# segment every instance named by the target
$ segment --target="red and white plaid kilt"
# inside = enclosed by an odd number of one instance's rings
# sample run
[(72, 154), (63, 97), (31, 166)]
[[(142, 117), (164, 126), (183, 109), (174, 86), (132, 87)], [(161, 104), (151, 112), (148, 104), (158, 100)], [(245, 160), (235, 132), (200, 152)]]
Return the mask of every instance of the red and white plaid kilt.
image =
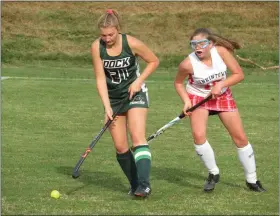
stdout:
[[(202, 108), (209, 110), (216, 111), (225, 111), (232, 112), (237, 110), (237, 107), (234, 99), (233, 99), (231, 90), (228, 88), (224, 93), (217, 98), (215, 99), (211, 99), (206, 102), (199, 107)], [(188, 93), (190, 99), (192, 103), (192, 106), (196, 104), (204, 99), (204, 97), (199, 96)]]

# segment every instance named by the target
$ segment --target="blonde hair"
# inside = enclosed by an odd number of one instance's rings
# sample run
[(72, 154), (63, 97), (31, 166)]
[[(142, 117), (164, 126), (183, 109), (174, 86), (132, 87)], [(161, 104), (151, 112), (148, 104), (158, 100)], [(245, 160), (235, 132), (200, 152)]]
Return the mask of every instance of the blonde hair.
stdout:
[(241, 47), (239, 43), (233, 40), (228, 39), (221, 36), (217, 34), (216, 34), (211, 30), (207, 28), (199, 28), (197, 29), (196, 29), (192, 35), (191, 34), (190, 40), (192, 40), (194, 36), (201, 34), (207, 36), (207, 39), (213, 41), (215, 46), (222, 46), (229, 50), (229, 51), (234, 52), (235, 49), (240, 49)]
[(98, 23), (98, 28), (117, 27), (116, 28), (119, 32), (121, 28), (120, 23), (120, 18), (118, 14), (115, 10), (109, 9), (107, 9), (105, 14), (104, 14), (99, 18)]

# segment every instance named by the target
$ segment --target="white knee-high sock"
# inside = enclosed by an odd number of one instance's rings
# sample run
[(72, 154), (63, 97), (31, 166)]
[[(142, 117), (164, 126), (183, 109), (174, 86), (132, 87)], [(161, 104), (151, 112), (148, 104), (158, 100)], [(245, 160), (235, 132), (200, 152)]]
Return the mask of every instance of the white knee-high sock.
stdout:
[(252, 147), (250, 143), (247, 143), (249, 144), (242, 148), (237, 148), (237, 151), (239, 159), (244, 169), (244, 171), (247, 182), (252, 183), (256, 183), (257, 179), (256, 170), (256, 165), (255, 161), (254, 152)]
[(208, 142), (207, 139), (206, 142), (204, 144), (200, 145), (198, 145), (194, 144), (196, 153), (200, 156), (200, 158), (204, 163), (204, 164), (208, 170), (209, 173), (214, 174), (214, 175), (219, 174), (219, 169), (216, 164), (214, 152), (211, 146)]

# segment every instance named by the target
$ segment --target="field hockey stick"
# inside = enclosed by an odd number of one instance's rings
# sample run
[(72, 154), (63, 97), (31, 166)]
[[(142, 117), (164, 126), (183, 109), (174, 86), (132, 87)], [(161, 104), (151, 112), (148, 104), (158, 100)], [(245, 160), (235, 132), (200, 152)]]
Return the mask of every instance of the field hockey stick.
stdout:
[[(165, 130), (173, 125), (179, 121), (183, 118), (185, 117), (185, 115), (183, 111), (180, 115), (169, 122), (162, 127), (153, 134), (151, 135), (147, 138), (147, 142), (149, 142), (153, 140), (153, 139), (157, 137), (165, 131)], [(212, 96), (211, 94), (205, 98), (201, 101), (193, 106), (187, 110), (185, 111), (187, 112), (191, 112), (193, 111), (200, 106), (212, 98)]]
[(109, 119), (100, 131), (94, 138), (91, 143), (85, 151), (81, 156), (79, 160), (73, 170), (72, 175), (73, 178), (78, 178), (79, 176), (79, 170), (80, 168), (87, 156), (88, 155), (99, 140), (103, 134), (113, 121), (116, 116), (120, 110), (123, 106), (124, 104), (128, 99), (128, 97), (126, 97), (122, 102), (121, 104), (116, 111), (112, 116), (112, 120), (110, 119)]

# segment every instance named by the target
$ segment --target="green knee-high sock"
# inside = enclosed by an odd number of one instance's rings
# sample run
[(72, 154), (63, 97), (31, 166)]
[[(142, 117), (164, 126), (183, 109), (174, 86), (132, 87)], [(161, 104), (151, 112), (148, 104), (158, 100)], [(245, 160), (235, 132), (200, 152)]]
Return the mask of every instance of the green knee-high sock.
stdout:
[(148, 144), (144, 144), (146, 145), (141, 145), (134, 148), (133, 156), (134, 155), (138, 176), (138, 181), (139, 185), (141, 185), (145, 187), (150, 187), (150, 179), (151, 161), (151, 153)]
[(128, 151), (122, 154), (117, 153), (116, 156), (121, 168), (129, 181), (132, 189), (136, 189), (138, 185), (138, 181), (136, 165), (134, 159), (133, 155), (129, 149)]

